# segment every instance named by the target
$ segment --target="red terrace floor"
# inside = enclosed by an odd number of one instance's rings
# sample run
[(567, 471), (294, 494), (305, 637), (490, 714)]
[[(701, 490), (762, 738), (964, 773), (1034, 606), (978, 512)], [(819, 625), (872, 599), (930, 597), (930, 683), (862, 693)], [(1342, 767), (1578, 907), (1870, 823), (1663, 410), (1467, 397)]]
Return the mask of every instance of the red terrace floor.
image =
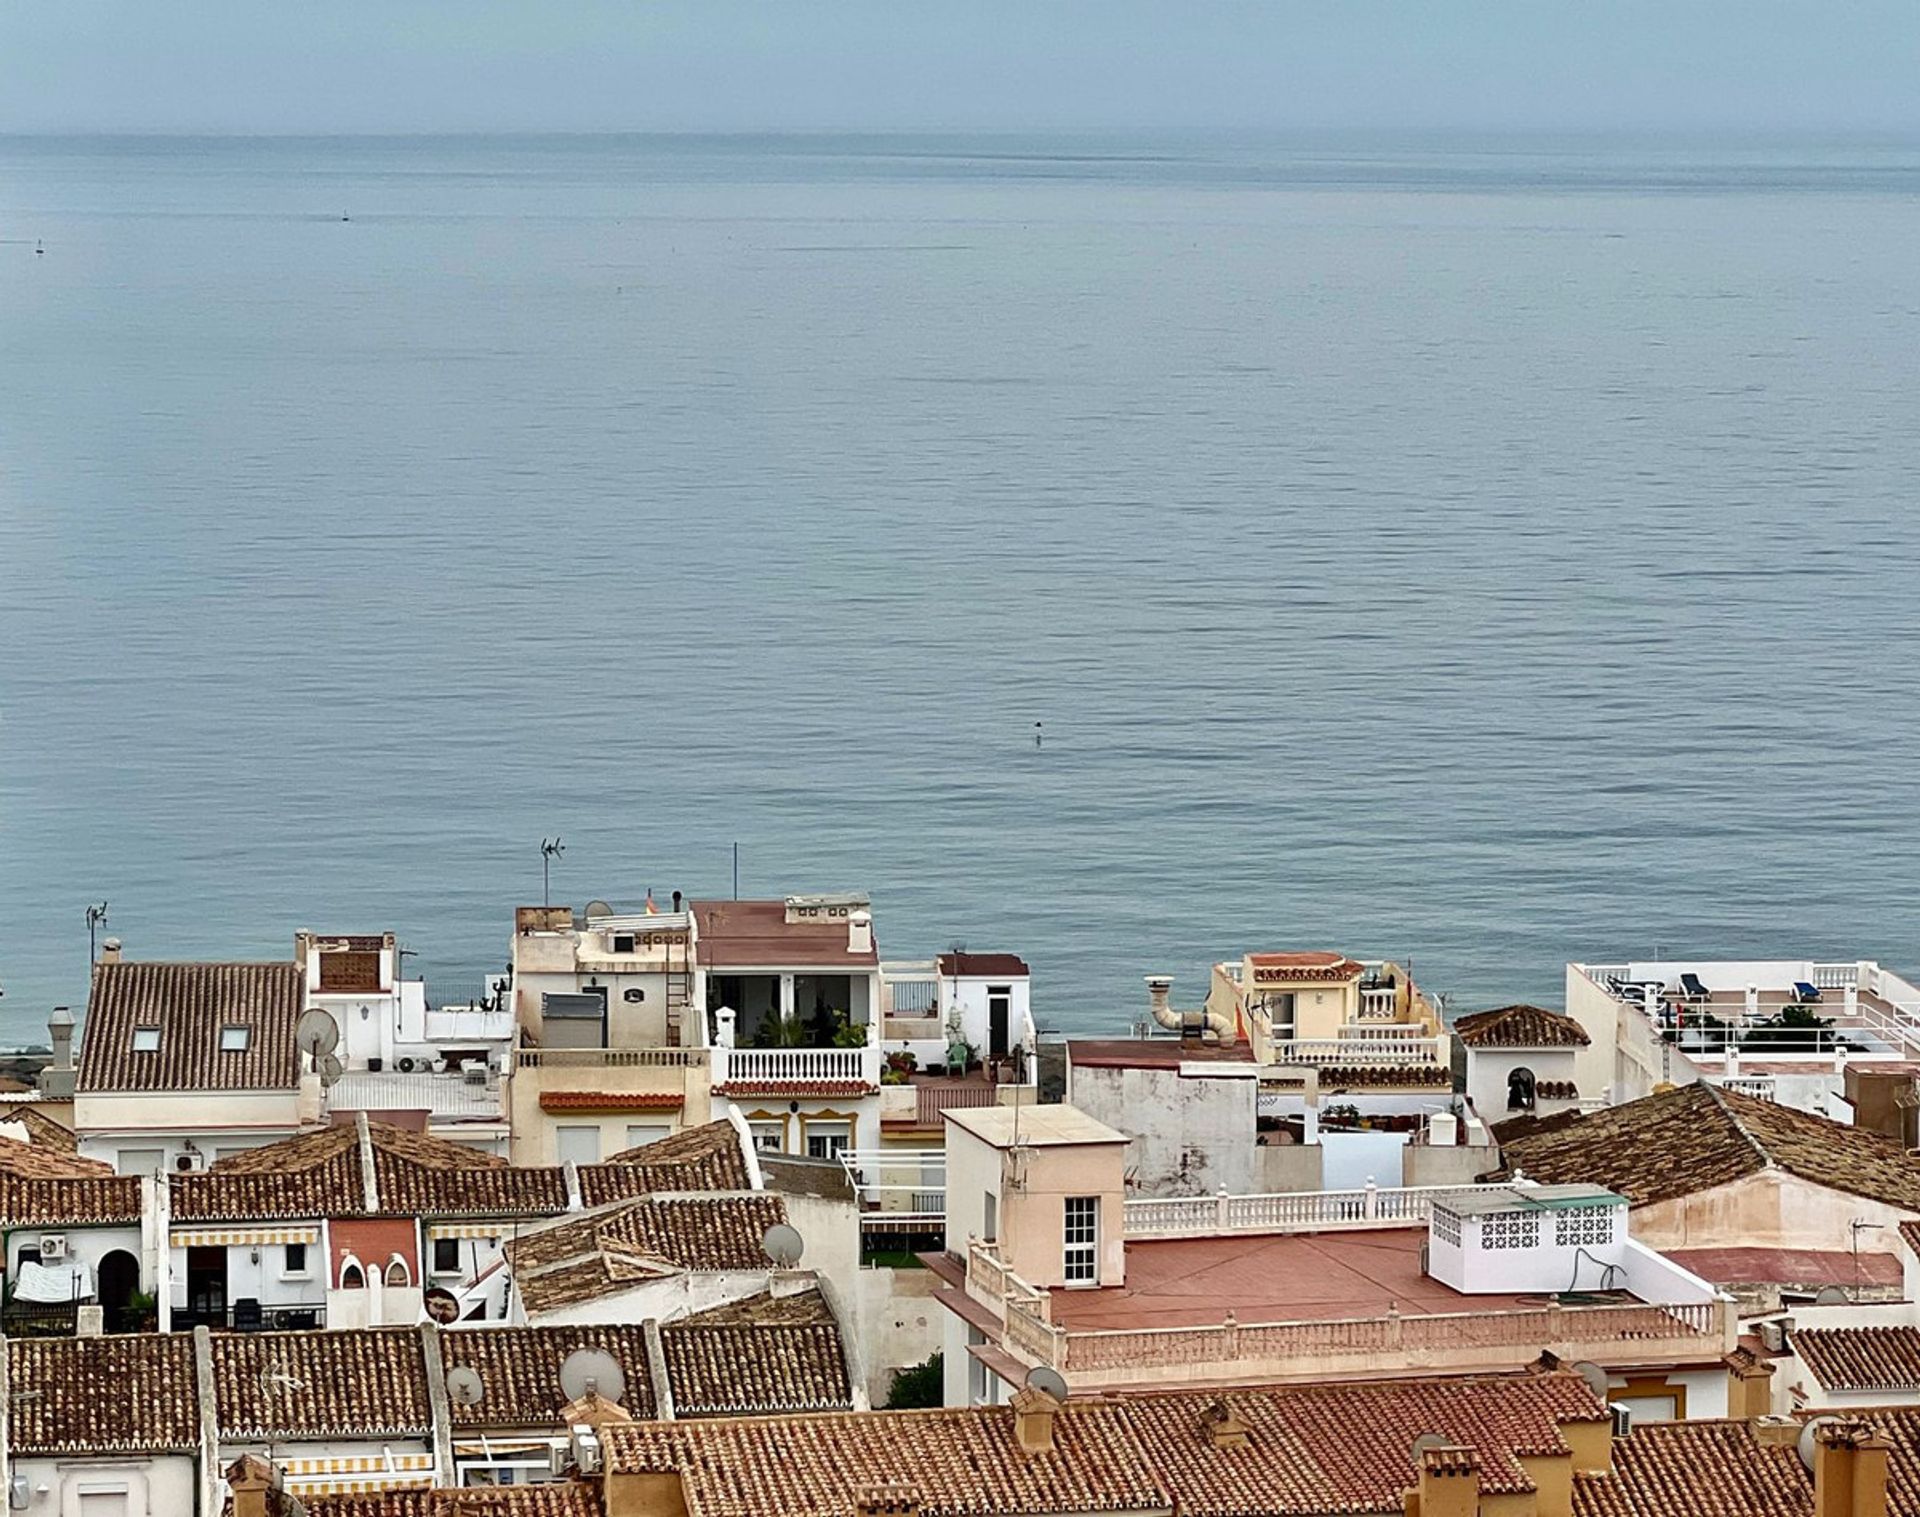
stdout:
[(1854, 1254), (1845, 1250), (1830, 1251), (1756, 1248), (1664, 1250), (1665, 1256), (1681, 1267), (1716, 1285), (1770, 1284), (1812, 1286), (1858, 1284), (1874, 1287), (1899, 1287), (1904, 1283), (1900, 1257), (1886, 1253), (1860, 1253), (1856, 1278)]
[(1277, 1235), (1135, 1242), (1126, 1245), (1127, 1286), (1094, 1290), (1053, 1290), (1052, 1321), (1072, 1329), (1134, 1329), (1218, 1324), (1230, 1308), (1240, 1323), (1368, 1318), (1384, 1315), (1392, 1305), (1407, 1316), (1500, 1310), (1544, 1302), (1544, 1297), (1461, 1294), (1419, 1272), (1419, 1251), (1428, 1233), (1424, 1228), (1304, 1235)]

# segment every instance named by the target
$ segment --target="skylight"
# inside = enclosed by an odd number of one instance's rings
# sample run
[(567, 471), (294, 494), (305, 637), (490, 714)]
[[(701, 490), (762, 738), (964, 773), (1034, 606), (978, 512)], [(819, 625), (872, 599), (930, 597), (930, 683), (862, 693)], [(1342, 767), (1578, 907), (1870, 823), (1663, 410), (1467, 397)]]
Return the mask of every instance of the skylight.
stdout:
[(243, 1025), (227, 1025), (222, 1028), (219, 1047), (221, 1051), (246, 1051), (250, 1044), (250, 1027)]
[(132, 1036), (132, 1052), (151, 1052), (158, 1051), (160, 1044), (160, 1029), (156, 1027), (135, 1027)]

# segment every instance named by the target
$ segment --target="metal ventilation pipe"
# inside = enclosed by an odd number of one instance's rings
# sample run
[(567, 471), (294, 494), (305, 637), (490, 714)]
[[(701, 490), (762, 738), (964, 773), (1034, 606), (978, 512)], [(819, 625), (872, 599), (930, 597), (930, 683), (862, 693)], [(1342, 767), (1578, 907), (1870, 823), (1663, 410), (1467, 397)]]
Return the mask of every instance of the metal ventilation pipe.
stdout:
[[(1149, 975), (1145, 977), (1149, 995), (1149, 1010), (1153, 1020), (1161, 1026), (1179, 1032), (1186, 1032), (1186, 1015), (1170, 1006), (1171, 975)], [(1237, 1035), (1236, 1027), (1229, 1017), (1207, 1010), (1196, 1013), (1201, 1017), (1204, 1032), (1224, 1042), (1231, 1042)]]

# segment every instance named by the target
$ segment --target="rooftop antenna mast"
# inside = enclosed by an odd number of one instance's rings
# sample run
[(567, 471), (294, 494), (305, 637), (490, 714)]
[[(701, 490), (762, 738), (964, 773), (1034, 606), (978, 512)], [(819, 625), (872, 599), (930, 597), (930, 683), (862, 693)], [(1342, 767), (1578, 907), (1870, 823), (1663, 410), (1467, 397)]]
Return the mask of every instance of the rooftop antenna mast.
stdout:
[(542, 858), (543, 880), (543, 905), (550, 907), (550, 870), (553, 859), (565, 852), (564, 846), (560, 838), (558, 836), (551, 838), (543, 838), (540, 848)]
[(96, 940), (98, 928), (106, 922), (108, 915), (108, 902), (104, 900), (96, 904), (89, 904), (85, 909), (85, 918), (89, 936), (89, 958), (90, 968), (97, 960)]

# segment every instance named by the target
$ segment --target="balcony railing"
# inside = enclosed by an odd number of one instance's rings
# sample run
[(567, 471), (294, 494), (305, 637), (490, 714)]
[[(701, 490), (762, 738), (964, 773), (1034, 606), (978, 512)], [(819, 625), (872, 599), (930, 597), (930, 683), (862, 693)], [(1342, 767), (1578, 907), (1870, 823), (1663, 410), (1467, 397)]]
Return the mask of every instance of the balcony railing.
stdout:
[(1393, 986), (1369, 989), (1363, 988), (1360, 993), (1360, 1020), (1370, 1022), (1394, 1022), (1397, 1018), (1397, 992)]
[(324, 1091), (327, 1111), (361, 1111), (426, 1110), (432, 1118), (450, 1120), (499, 1119), (505, 1117), (501, 1088), (497, 1081), (470, 1082), (463, 1074), (377, 1071), (349, 1071)]
[(519, 1067), (569, 1069), (631, 1068), (698, 1068), (707, 1065), (710, 1051), (703, 1049), (638, 1048), (559, 1048), (547, 1049), (523, 1048), (514, 1051), (515, 1062)]
[(1428, 1038), (1369, 1038), (1295, 1039), (1278, 1042), (1274, 1047), (1274, 1063), (1333, 1067), (1363, 1065), (1405, 1066), (1422, 1064), (1445, 1065), (1446, 1039)]
[(1124, 1230), (1129, 1240), (1208, 1236), (1230, 1233), (1265, 1234), (1396, 1228), (1424, 1225), (1430, 1218), (1434, 1201), (1461, 1196), (1512, 1191), (1512, 1185), (1485, 1185), (1385, 1188), (1370, 1185), (1356, 1190), (1134, 1199), (1125, 1202)]
[(879, 1048), (872, 1044), (857, 1048), (789, 1049), (764, 1049), (718, 1048), (713, 1050), (715, 1087), (751, 1083), (860, 1083), (878, 1086)]

